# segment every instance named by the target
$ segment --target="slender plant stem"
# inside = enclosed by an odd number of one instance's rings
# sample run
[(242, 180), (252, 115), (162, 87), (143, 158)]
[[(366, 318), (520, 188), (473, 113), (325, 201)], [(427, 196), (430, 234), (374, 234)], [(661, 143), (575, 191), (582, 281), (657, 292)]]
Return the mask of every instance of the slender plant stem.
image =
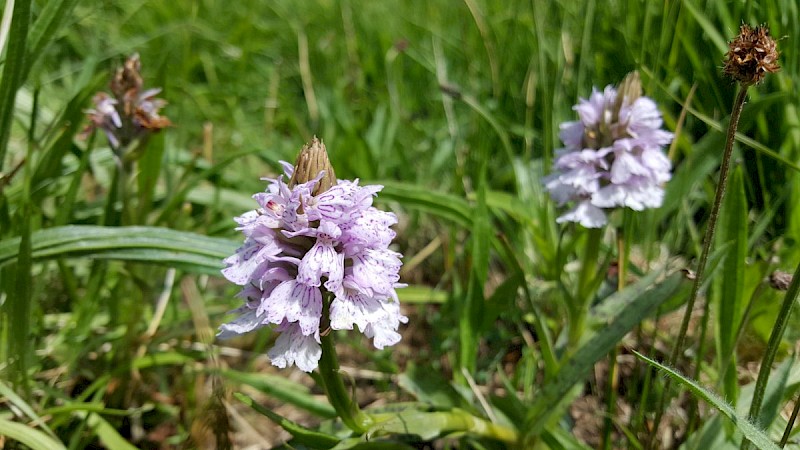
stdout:
[[(602, 448), (606, 450), (610, 450), (612, 446), (613, 419), (616, 413), (616, 406), (618, 383), (619, 379), (618, 372), (617, 359), (619, 347), (616, 344), (609, 355), (609, 364), (606, 395), (607, 403), (607, 411), (604, 419), (603, 440)], [(617, 292), (623, 291), (626, 283), (627, 261), (627, 253), (625, 248), (624, 225), (617, 229), (617, 247), (618, 275)]]
[(800, 399), (797, 399), (790, 418), (787, 424), (781, 440), (779, 445), (782, 449), (786, 444), (790, 436), (799, 412), (800, 412)]
[(372, 419), (361, 411), (356, 403), (351, 397), (342, 378), (336, 353), (333, 333), (329, 329), (329, 309), (330, 299), (326, 298), (323, 302), (322, 330), (328, 329), (328, 333), (323, 332), (320, 338), (322, 350), (319, 366), (320, 377), (328, 399), (345, 425), (358, 434), (364, 433), (372, 423)]
[(569, 347), (574, 350), (579, 343), (584, 331), (586, 318), (593, 294), (592, 289), (595, 280), (597, 276), (597, 270), (600, 246), (603, 234), (603, 228), (594, 228), (588, 230), (582, 260), (582, 266), (579, 276), (577, 293), (571, 306), (572, 313), (571, 313), (568, 336)]
[[(787, 291), (773, 328), (762, 360), (751, 403), (748, 418), (757, 425), (764, 426), (757, 421), (760, 412), (773, 362), (778, 351), (795, 302), (800, 291), (800, 264), (798, 264), (791, 283)], [(750, 444), (748, 440), (743, 437), (741, 448), (742, 450), (750, 448)]]
[[(682, 352), (692, 313), (700, 288), (714, 238), (718, 218), (726, 190), (735, 135), (748, 90), (749, 85), (742, 85), (734, 102), (728, 127), (724, 152), (722, 159), (718, 184), (714, 201), (705, 232), (701, 254), (698, 264), (692, 289), (686, 306), (678, 336), (675, 342), (666, 365), (675, 368), (679, 356)], [(670, 386), (670, 379), (667, 379), (660, 397), (659, 405), (654, 422), (654, 429), (649, 442), (649, 448), (655, 448), (657, 432), (669, 394)]]

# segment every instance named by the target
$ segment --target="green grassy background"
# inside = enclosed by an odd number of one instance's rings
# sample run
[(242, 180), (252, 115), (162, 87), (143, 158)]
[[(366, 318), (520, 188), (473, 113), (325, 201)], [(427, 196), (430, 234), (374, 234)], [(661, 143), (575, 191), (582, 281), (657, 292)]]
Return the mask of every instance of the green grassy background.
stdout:
[[(298, 149), (315, 135), (325, 140), (338, 176), (387, 185), (380, 204), (399, 213), (397, 249), (406, 255), (403, 280), (413, 286), (399, 293), (413, 319), (397, 352), (374, 353), (357, 337), (344, 338), (352, 358), (388, 375), (407, 371), (411, 362), (460, 381), (462, 367), (481, 384), (492, 384), (502, 371), (522, 404), (535, 398), (537, 381), (551, 376), (546, 347), (558, 354), (577, 275), (573, 266), (586, 252), (586, 231), (554, 224), (557, 212), (540, 185), (559, 143), (558, 123), (574, 119), (573, 104), (596, 88), (618, 83), (629, 71), (640, 70), (645, 94), (658, 101), (667, 128), (679, 133), (669, 153), (676, 167), (662, 209), (612, 218), (625, 232), (633, 276), (667, 264), (687, 266), (698, 255), (735, 86), (720, 75), (723, 56), (740, 23), (767, 23), (778, 40), (783, 70), (752, 90), (744, 112), (735, 157), (741, 172), (717, 260), (728, 257), (731, 265), (720, 264), (710, 291), (708, 345), (700, 347), (704, 380), (724, 390), (731, 403), (739, 396), (738, 387), (721, 382), (719, 348), (734, 331), (729, 323), (715, 322), (727, 282), (742, 286), (733, 307), (740, 316), (753, 291), (759, 293), (739, 354), (742, 364), (757, 360), (779, 308), (779, 293), (757, 290), (763, 277), (775, 268), (791, 271), (800, 256), (796, 242), (800, 235), (798, 164), (800, 157), (800, 56), (800, 12), (795, 1), (480, 1), (207, 1), (191, 2), (129, 1), (51, 2), (64, 8), (37, 41), (28, 38), (23, 78), (14, 106), (2, 104), (12, 130), (0, 171), (20, 170), (0, 184), (0, 256), (5, 357), (25, 354), (20, 377), (10, 375), (2, 393), (8, 405), (28, 404), (34, 416), (52, 414), (47, 430), (74, 449), (113, 439), (112, 428), (136, 443), (131, 422), (149, 431), (166, 422), (174, 446), (192, 442), (193, 425), (218, 409), (206, 402), (204, 376), (217, 368), (209, 334), (238, 303), (232, 289), (215, 276), (214, 255), (226, 253), (240, 239), (230, 218), (253, 207), (248, 196), (265, 188), (261, 177), (276, 175), (279, 160), (292, 161)], [(139, 52), (147, 87), (161, 86), (169, 105), (162, 111), (175, 125), (153, 138), (138, 166), (132, 218), (114, 221), (114, 202), (108, 202), (114, 164), (103, 135), (90, 142), (74, 138), (86, 122), (82, 112), (127, 56)], [(94, 235), (102, 249), (95, 252), (66, 243), (61, 257), (41, 256), (29, 233), (67, 224), (159, 226), (228, 240), (180, 241), (187, 236), (163, 234), (148, 252), (121, 255), (140, 263), (120, 262), (115, 244)], [(243, 372), (253, 368), (271, 340), (267, 332), (233, 345), (253, 352), (231, 364)], [(614, 241), (606, 235), (596, 264), (602, 274), (613, 257)], [(197, 254), (154, 266), (176, 242)], [(726, 243), (746, 224), (746, 247), (734, 257)], [(48, 11), (44, 2), (32, 3), (33, 31)], [(154, 305), (162, 292), (173, 293), (161, 320)], [(25, 386), (19, 403), (9, 400), (11, 379)], [(670, 342), (672, 330), (656, 328), (655, 339)], [(598, 303), (611, 290), (598, 276)], [(140, 407), (138, 423), (118, 411)], [(520, 355), (508, 371), (499, 369), (517, 349)], [(4, 69), (20, 36), (11, 34)], [(100, 402), (105, 415), (93, 414), (87, 403)], [(376, 382), (378, 391), (393, 392), (392, 382)], [(52, 409), (75, 404), (77, 413)], [(669, 305), (677, 308), (684, 297), (676, 296)], [(521, 338), (535, 334), (536, 346)], [(787, 342), (799, 335), (791, 326)], [(13, 362), (0, 370), (12, 375)]]

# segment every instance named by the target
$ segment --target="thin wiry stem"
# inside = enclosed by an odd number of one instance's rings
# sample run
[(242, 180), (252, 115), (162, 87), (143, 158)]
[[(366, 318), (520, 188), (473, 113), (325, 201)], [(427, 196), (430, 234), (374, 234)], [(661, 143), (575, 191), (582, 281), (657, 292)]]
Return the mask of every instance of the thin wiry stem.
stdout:
[(787, 424), (783, 435), (779, 445), (782, 449), (786, 444), (790, 436), (795, 422), (800, 411), (800, 398), (795, 403), (791, 416)]
[[(720, 211), (726, 190), (735, 135), (749, 86), (743, 83), (734, 102), (726, 137), (726, 142), (721, 165), (719, 178), (714, 201), (707, 225), (703, 241), (703, 245), (691, 293), (687, 302), (678, 336), (675, 342), (666, 365), (670, 367), (676, 367), (676, 363), (683, 349), (692, 313), (703, 279), (705, 269), (713, 242)], [(661, 395), (654, 423), (654, 431), (651, 435), (649, 448), (654, 448), (656, 441), (657, 432), (669, 394), (671, 380), (667, 379)]]

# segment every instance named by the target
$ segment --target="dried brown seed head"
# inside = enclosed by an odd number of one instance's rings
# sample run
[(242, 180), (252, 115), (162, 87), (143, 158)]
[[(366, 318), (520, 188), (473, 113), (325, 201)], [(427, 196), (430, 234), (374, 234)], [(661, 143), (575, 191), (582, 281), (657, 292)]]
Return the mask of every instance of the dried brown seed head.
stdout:
[(724, 73), (744, 85), (751, 85), (761, 82), (767, 73), (776, 73), (780, 68), (777, 63), (779, 54), (775, 40), (770, 36), (769, 29), (764, 25), (753, 28), (746, 24), (741, 24), (739, 35), (730, 42), (723, 69)]
[(771, 286), (775, 289), (781, 291), (786, 291), (791, 283), (793, 278), (792, 274), (778, 270), (776, 270), (770, 275), (769, 280)]

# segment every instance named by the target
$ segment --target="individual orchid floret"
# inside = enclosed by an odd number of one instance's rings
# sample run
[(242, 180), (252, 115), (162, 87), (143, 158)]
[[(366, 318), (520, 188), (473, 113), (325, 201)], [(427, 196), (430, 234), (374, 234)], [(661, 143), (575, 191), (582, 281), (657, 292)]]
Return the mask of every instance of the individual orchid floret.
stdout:
[(378, 349), (396, 344), (400, 340), (399, 325), (408, 321), (401, 311), (395, 289), (405, 286), (399, 283), (400, 254), (388, 248), (396, 233), (391, 228), (397, 221), (396, 215), (373, 208), (372, 199), (383, 186), (359, 186), (358, 181), (337, 180), (322, 142), (315, 138), (302, 151), (295, 166), (283, 162), (287, 184), (282, 176), (271, 180), (265, 192), (252, 196), (259, 207), (235, 219), (246, 240), (235, 254), (223, 260), (227, 267), (221, 271), (228, 280), (242, 286), (240, 296), (246, 303), (236, 311), (239, 317), (220, 327), (219, 337), (228, 338), (269, 326), (280, 334), (268, 355), (274, 365), (283, 368), (293, 365), (308, 373), (317, 368), (321, 355), (320, 334), (335, 330), (358, 328)]
[(571, 204), (572, 208), (557, 219), (557, 223), (576, 222), (587, 228), (599, 228), (607, 223), (606, 211), (621, 207), (627, 207), (637, 211), (661, 206), (664, 194), (663, 184), (671, 178), (671, 164), (662, 149), (673, 140), (673, 134), (661, 129), (662, 119), (656, 104), (652, 99), (642, 96), (638, 72), (632, 72), (617, 89), (609, 85), (601, 92), (594, 89), (589, 99), (582, 99), (573, 109), (578, 112), (579, 120), (561, 124), (560, 138), (566, 147), (557, 150), (552, 174), (544, 178), (545, 187), (559, 206)]
[(110, 84), (111, 95), (104, 92), (97, 93), (93, 98), (94, 108), (86, 111), (90, 123), (84, 131), (85, 135), (96, 129), (102, 130), (107, 137), (113, 149), (123, 149), (136, 140), (144, 138), (150, 134), (171, 125), (169, 119), (159, 114), (160, 110), (166, 105), (166, 101), (155, 97), (161, 92), (160, 88), (148, 89), (143, 91), (143, 81), (140, 74), (141, 66), (138, 54), (134, 54), (126, 60), (123, 67), (117, 70)]

